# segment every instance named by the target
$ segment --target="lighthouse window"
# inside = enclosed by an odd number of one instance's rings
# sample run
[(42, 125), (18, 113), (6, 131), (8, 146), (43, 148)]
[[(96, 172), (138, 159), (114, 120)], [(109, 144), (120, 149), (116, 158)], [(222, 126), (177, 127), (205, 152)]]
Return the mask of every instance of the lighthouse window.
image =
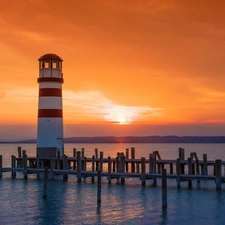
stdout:
[(57, 62), (58, 61), (54, 60), (52, 62), (52, 68), (56, 69), (57, 67)]
[(44, 68), (50, 68), (49, 65), (49, 61), (45, 61), (44, 64)]
[(62, 65), (61, 61), (57, 62), (59, 63), (59, 67), (57, 68), (62, 69)]

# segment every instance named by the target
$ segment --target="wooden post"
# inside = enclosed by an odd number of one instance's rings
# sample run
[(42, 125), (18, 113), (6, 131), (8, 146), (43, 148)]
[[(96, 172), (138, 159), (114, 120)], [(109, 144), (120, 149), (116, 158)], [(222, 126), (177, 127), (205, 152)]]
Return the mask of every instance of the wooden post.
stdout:
[[(64, 153), (63, 158), (63, 170), (68, 170), (68, 158)], [(63, 181), (67, 181), (68, 179), (68, 174), (63, 174)]]
[(170, 174), (173, 174), (173, 163), (170, 163)]
[(221, 190), (221, 167), (222, 163), (220, 162), (223, 162), (219, 159), (218, 159), (216, 160), (215, 161), (215, 166), (216, 180), (216, 190)]
[(141, 178), (142, 186), (145, 186), (146, 180), (146, 174), (145, 163), (145, 159), (143, 156), (141, 159)]
[(81, 164), (80, 153), (82, 152), (78, 151), (77, 152), (77, 182), (80, 183), (81, 181)]
[(99, 168), (102, 173), (103, 171), (103, 152), (100, 152), (100, 168)]
[[(73, 166), (73, 170), (76, 170), (76, 161), (74, 159)], [(76, 148), (73, 148), (73, 157), (76, 157)]]
[(82, 169), (80, 170), (84, 170), (84, 148), (81, 148), (81, 167)]
[(23, 153), (23, 164), (24, 172), (23, 170), (24, 175), (24, 179), (27, 179), (28, 178), (27, 167), (27, 158), (26, 151), (24, 155)]
[[(183, 160), (185, 160), (185, 150), (183, 148), (179, 148), (179, 157), (180, 161)], [(184, 174), (184, 164), (180, 164), (181, 168), (181, 172), (180, 170), (181, 174)]]
[[(121, 155), (120, 159), (121, 163), (120, 168), (121, 166), (120, 171), (120, 172), (124, 173), (125, 171), (125, 156), (122, 152)], [(125, 178), (121, 178), (121, 184), (125, 184)]]
[(81, 148), (81, 157), (84, 158), (84, 148)]
[(2, 155), (0, 155), (0, 178), (2, 178)]
[(114, 162), (113, 160), (113, 172), (117, 171), (116, 170), (116, 158)]
[(21, 147), (19, 145), (17, 149), (18, 149), (18, 158), (21, 158)]
[(98, 177), (97, 181), (98, 179), (97, 188), (97, 203), (100, 204), (101, 202), (101, 172), (102, 171), (98, 170)]
[[(196, 153), (195, 152), (196, 166), (196, 174), (199, 175), (200, 175), (199, 164), (199, 160)], [(199, 184), (200, 183), (200, 179), (197, 179), (197, 183)]]
[[(129, 148), (126, 148), (126, 159), (129, 159)], [(127, 161), (126, 163), (126, 172), (130, 171), (129, 170), (129, 166)]]
[[(92, 158), (92, 170), (94, 173), (95, 169), (95, 155), (93, 155)], [(92, 182), (94, 182), (94, 174), (92, 177)]]
[(156, 153), (158, 152), (154, 151), (153, 154), (153, 163), (152, 167), (153, 171), (151, 172), (156, 173)]
[(109, 155), (108, 160), (108, 183), (111, 184), (111, 164), (112, 166), (111, 162), (111, 158)]
[[(131, 159), (135, 159), (135, 149), (133, 146), (131, 149)], [(134, 173), (135, 171), (135, 162), (132, 162), (131, 165), (131, 172)]]
[(43, 192), (43, 198), (46, 199), (47, 197), (47, 189), (48, 175), (48, 167), (45, 167), (44, 170), (44, 177)]
[(162, 172), (162, 207), (165, 208), (167, 207), (167, 174), (166, 169), (163, 169)]
[(203, 154), (203, 175), (208, 175), (207, 161), (207, 154)]
[[(11, 155), (11, 167), (14, 168), (15, 168), (16, 162), (16, 157), (13, 155)], [(15, 178), (16, 177), (16, 173), (14, 170), (11, 174), (12, 178)]]
[(60, 169), (60, 151), (57, 151), (57, 169)]
[(99, 163), (97, 159), (98, 159), (98, 149), (96, 147), (95, 151), (96, 165), (96, 171), (100, 170), (99, 169)]
[(115, 166), (116, 172), (119, 172), (119, 161), (118, 157), (116, 157), (115, 162)]
[[(192, 175), (192, 158), (188, 158), (188, 174), (191, 175)], [(192, 186), (192, 180), (188, 180), (188, 187), (191, 188)]]
[(180, 175), (181, 171), (180, 164), (180, 159), (178, 158), (176, 162), (176, 166), (177, 180), (177, 186), (179, 189), (180, 185)]
[[(116, 157), (115, 164), (115, 168), (117, 173), (120, 172), (119, 169), (119, 157)], [(118, 185), (119, 182), (119, 178), (116, 178), (117, 182)], [(118, 154), (117, 153), (117, 155), (118, 155)]]
[(153, 173), (153, 154), (149, 154), (149, 173)]

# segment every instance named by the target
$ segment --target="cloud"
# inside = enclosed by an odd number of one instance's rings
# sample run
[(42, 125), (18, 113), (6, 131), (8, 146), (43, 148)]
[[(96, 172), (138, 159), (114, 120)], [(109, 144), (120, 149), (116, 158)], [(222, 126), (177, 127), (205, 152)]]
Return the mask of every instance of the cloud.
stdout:
[(86, 116), (94, 116), (104, 120), (116, 123), (120, 123), (122, 124), (135, 122), (141, 120), (146, 119), (150, 116), (156, 113), (158, 113), (163, 110), (159, 108), (154, 108), (147, 106), (132, 106), (120, 105), (106, 98), (101, 92), (95, 91), (89, 91), (83, 92), (85, 91), (78, 92), (68, 91), (64, 90), (64, 103), (66, 108), (70, 108), (70, 114), (83, 113), (84, 118), (86, 114)]

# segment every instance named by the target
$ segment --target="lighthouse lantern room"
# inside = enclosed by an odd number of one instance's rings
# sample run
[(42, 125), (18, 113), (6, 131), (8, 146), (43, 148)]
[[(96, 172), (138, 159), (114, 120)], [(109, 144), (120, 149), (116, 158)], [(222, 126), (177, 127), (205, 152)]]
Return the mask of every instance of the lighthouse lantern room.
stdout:
[(64, 153), (63, 132), (63, 119), (62, 96), (62, 86), (63, 82), (62, 63), (63, 60), (58, 56), (54, 54), (45, 54), (38, 59), (39, 63), (39, 76), (38, 80), (39, 86), (38, 111), (37, 141), (37, 157), (39, 158), (48, 159), (52, 157), (56, 157), (59, 150), (61, 157)]

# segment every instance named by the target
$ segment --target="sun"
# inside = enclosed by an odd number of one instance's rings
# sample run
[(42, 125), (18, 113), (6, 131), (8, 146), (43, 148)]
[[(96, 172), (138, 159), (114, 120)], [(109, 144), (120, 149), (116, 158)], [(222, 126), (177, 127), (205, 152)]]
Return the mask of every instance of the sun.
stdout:
[(118, 115), (118, 116), (114, 118), (114, 121), (119, 124), (129, 124), (129, 118), (125, 115)]

